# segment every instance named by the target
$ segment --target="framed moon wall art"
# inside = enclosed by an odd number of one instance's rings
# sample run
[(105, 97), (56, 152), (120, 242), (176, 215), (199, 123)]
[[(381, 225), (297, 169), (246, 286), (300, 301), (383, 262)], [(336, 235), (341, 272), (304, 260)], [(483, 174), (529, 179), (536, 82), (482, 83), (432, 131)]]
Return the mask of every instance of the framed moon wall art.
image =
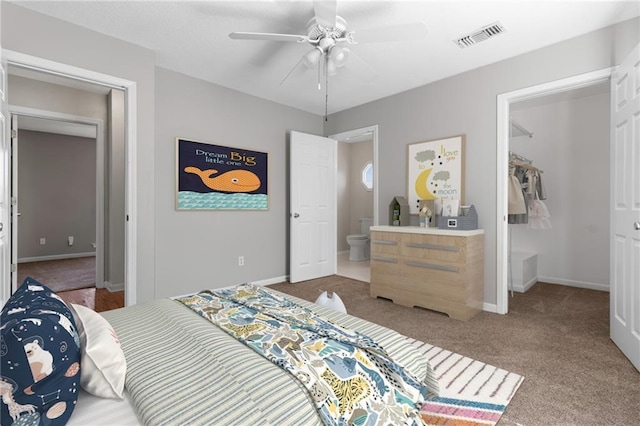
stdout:
[(434, 200), (435, 207), (438, 214), (444, 200), (459, 200), (459, 205), (462, 205), (464, 198), (464, 172), (465, 168), (464, 157), (465, 135), (459, 135), (446, 138), (407, 145), (407, 198), (410, 214), (419, 214), (421, 200)]
[(181, 210), (268, 210), (268, 153), (217, 145), (177, 138), (176, 143), (176, 181), (177, 185), (176, 198), (176, 209)]

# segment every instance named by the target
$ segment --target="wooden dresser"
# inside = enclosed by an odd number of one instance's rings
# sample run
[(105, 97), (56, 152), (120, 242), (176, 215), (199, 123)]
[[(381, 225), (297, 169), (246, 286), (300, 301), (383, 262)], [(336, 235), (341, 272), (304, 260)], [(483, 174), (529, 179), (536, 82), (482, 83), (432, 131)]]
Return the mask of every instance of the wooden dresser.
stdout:
[(410, 307), (417, 306), (445, 313), (455, 319), (468, 320), (481, 311), (483, 306), (484, 230), (462, 231), (444, 230), (433, 228), (386, 226), (373, 226), (371, 230), (371, 275), (370, 296), (388, 298), (395, 303)]

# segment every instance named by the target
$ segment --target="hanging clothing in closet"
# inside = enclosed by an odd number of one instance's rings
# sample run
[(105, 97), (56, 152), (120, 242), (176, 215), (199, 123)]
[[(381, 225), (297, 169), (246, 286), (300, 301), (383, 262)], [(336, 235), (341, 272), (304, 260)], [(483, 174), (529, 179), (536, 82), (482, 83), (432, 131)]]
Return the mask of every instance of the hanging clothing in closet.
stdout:
[(526, 223), (526, 219), (528, 211), (526, 202), (522, 186), (522, 182), (516, 174), (516, 167), (510, 165), (509, 170), (509, 174), (508, 209), (508, 223)]
[(508, 224), (527, 224), (530, 229), (547, 229), (551, 228), (550, 215), (546, 206), (541, 200), (546, 199), (546, 194), (541, 176), (541, 171), (527, 162), (522, 160), (522, 158), (514, 155), (510, 161), (509, 168)]

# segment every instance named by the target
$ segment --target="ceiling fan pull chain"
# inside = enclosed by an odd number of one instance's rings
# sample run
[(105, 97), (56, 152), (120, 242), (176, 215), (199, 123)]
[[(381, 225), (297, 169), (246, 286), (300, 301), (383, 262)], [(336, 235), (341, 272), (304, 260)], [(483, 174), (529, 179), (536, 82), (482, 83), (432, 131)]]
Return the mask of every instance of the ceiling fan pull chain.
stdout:
[(328, 80), (329, 82), (328, 75), (328, 62), (329, 58), (327, 54), (325, 61), (325, 122), (329, 121), (328, 120), (328, 90), (329, 92), (328, 85)]

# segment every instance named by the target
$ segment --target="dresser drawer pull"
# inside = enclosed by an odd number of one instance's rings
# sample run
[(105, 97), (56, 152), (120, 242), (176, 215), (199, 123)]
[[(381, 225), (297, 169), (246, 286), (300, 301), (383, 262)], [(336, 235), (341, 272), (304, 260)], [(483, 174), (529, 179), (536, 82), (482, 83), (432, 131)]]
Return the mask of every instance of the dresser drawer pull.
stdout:
[(430, 249), (446, 251), (457, 252), (459, 251), (459, 248), (455, 246), (438, 245), (434, 244), (422, 243), (406, 243), (405, 245), (408, 247), (415, 248)]
[(374, 244), (384, 244), (390, 246), (397, 246), (398, 244), (398, 242), (397, 241), (389, 240), (372, 240), (370, 241)]
[(385, 240), (373, 239), (371, 242), (375, 244), (392, 245), (396, 245), (398, 244), (397, 241), (389, 240)]
[(453, 272), (459, 272), (459, 268), (455, 266), (443, 265), (427, 263), (415, 261), (405, 261), (406, 264), (410, 266), (425, 268), (431, 269), (435, 269)]
[(397, 259), (393, 258), (384, 257), (378, 256), (371, 256), (371, 259), (377, 261), (385, 262), (390, 263), (397, 263), (398, 261)]

